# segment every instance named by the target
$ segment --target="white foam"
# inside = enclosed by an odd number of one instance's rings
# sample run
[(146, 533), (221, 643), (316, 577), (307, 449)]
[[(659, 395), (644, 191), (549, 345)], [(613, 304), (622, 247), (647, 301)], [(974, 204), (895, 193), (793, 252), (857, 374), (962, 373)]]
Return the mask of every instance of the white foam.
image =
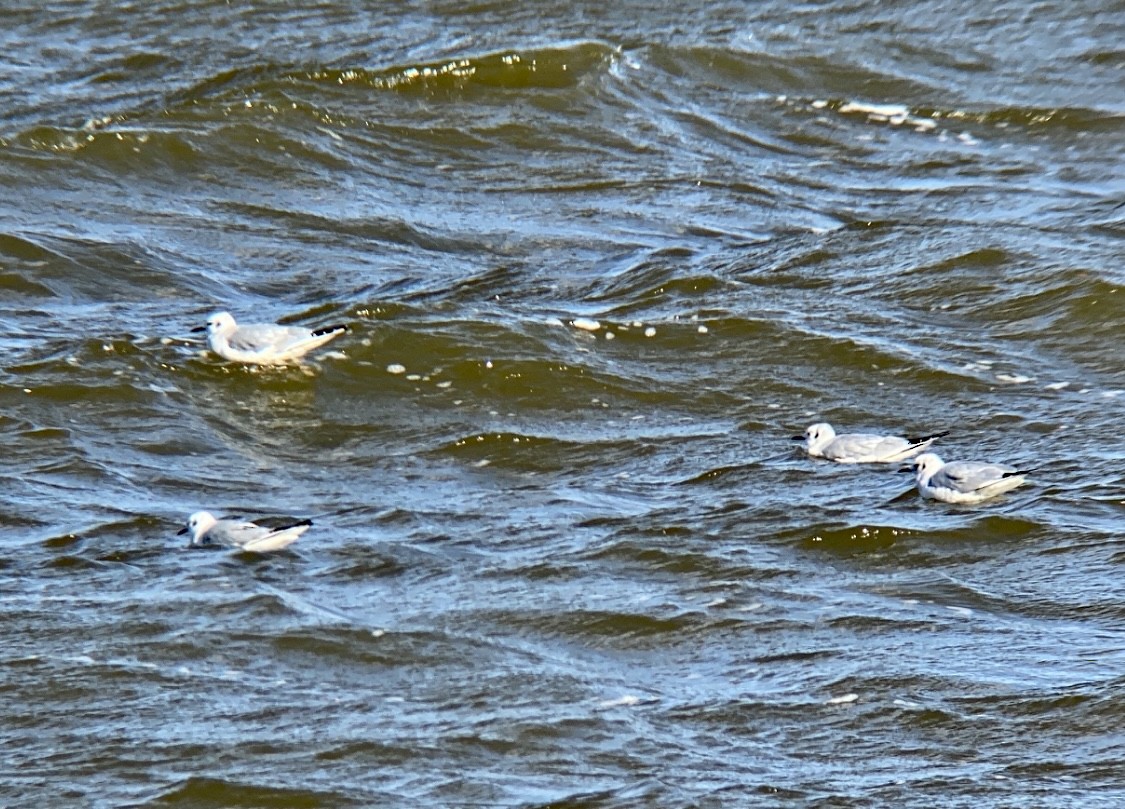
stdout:
[(574, 327), (578, 329), (591, 332), (598, 331), (601, 327), (601, 323), (595, 319), (583, 318), (574, 318), (571, 322)]
[(598, 704), (602, 708), (623, 707), (629, 707), (637, 705), (642, 701), (640, 697), (633, 695), (624, 695), (616, 699), (610, 700), (604, 700)]
[[(881, 104), (853, 101), (849, 101), (842, 104), (837, 110), (840, 114), (859, 114), (866, 115), (869, 120), (899, 126), (907, 125), (917, 132), (931, 132), (937, 128), (937, 124), (934, 120), (912, 114), (907, 105), (890, 103)], [(810, 104), (815, 109), (822, 109), (827, 106), (827, 102), (821, 101), (815, 101)]]
[(386, 371), (391, 374), (401, 374), (405, 373), (406, 369), (403, 365), (396, 363), (392, 363), (387, 366)]
[(854, 693), (850, 693), (841, 696), (828, 699), (825, 704), (833, 705), (840, 704), (848, 704), (857, 701), (859, 698), (858, 694)]
[(905, 119), (909, 114), (909, 109), (905, 105), (897, 104), (870, 104), (859, 102), (848, 102), (839, 107), (839, 112), (846, 113), (859, 112), (874, 116), (881, 116), (888, 119), (894, 116), (900, 116)]

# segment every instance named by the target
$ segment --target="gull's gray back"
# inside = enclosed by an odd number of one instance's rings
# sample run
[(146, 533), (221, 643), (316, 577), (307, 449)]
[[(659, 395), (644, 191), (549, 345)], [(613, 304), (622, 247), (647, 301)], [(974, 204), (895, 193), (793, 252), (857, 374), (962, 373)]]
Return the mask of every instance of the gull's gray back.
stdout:
[(223, 544), (242, 546), (246, 544), (263, 538), (272, 533), (271, 529), (256, 525), (252, 523), (227, 519), (221, 519), (206, 533), (206, 537), (211, 541)]
[(268, 347), (278, 351), (288, 344), (308, 337), (309, 333), (306, 329), (268, 324), (250, 324), (238, 327), (228, 341), (231, 347), (239, 351), (252, 352), (258, 352)]
[(902, 438), (893, 436), (883, 436), (871, 434), (844, 434), (836, 437), (824, 450), (825, 457), (832, 459), (862, 456), (886, 456), (902, 450), (909, 446), (909, 442)]
[(930, 485), (948, 488), (965, 493), (972, 492), (1002, 480), (1005, 475), (1017, 472), (1014, 468), (1006, 465), (978, 462), (953, 462), (945, 465), (931, 478)]

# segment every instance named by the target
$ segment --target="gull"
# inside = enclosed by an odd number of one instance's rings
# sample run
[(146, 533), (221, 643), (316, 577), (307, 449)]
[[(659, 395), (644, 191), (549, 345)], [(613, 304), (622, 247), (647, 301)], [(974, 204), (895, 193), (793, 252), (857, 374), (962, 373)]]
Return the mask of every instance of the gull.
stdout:
[(205, 326), (193, 328), (193, 332), (206, 331), (210, 349), (222, 358), (236, 362), (264, 365), (277, 365), (288, 364), (347, 331), (347, 325), (337, 325), (311, 330), (300, 327), (271, 324), (251, 324), (239, 326), (229, 312), (221, 311), (210, 315)]
[(915, 458), (913, 463), (899, 471), (914, 471), (917, 489), (922, 496), (950, 503), (963, 503), (974, 504), (1011, 490), (1023, 484), (1028, 473), (1003, 464), (970, 461), (946, 463), (935, 453), (924, 453)]
[(928, 448), (934, 440), (947, 435), (948, 431), (917, 438), (908, 438), (870, 434), (848, 434), (838, 435), (828, 423), (817, 423), (809, 426), (802, 435), (793, 436), (793, 440), (804, 441), (806, 450), (811, 457), (821, 457), (843, 463), (893, 463), (908, 459)]
[(246, 521), (230, 518), (217, 519), (210, 512), (200, 511), (189, 515), (186, 527), (178, 531), (179, 536), (191, 532), (189, 547), (204, 547), (214, 545), (234, 546), (249, 552), (267, 552), (282, 549), (291, 544), (312, 525), (311, 519), (293, 522), (273, 528)]

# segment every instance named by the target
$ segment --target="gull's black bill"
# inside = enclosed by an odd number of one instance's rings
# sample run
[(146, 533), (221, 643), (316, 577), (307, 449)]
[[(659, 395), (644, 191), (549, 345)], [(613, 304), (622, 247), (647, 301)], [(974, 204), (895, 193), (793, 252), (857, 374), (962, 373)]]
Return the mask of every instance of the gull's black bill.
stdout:
[(797, 435), (795, 436), (791, 436), (791, 440), (797, 441), (801, 441), (805, 440), (805, 436), (803, 435)]
[(914, 471), (914, 466), (910, 465), (900, 467), (897, 471), (900, 473), (906, 473)]
[(205, 332), (208, 328), (205, 326), (198, 326), (200, 327), (195, 327), (190, 330), (193, 333)]
[(177, 535), (182, 535), (187, 534), (189, 529), (186, 527), (184, 527), (177, 532)]

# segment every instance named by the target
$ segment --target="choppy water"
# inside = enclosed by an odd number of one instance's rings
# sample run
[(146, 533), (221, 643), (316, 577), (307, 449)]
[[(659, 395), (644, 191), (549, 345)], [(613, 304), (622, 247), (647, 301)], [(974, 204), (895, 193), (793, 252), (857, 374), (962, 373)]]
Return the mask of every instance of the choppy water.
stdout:
[[(0, 423), (6, 455), (0, 504), (0, 802), (6, 805), (349, 806), (1119, 806), (1125, 803), (1122, 720), (1125, 715), (1125, 439), (1125, 207), (1121, 3), (918, 3), (382, 4), (378, 7), (71, 2), (6, 10), (0, 45)], [(849, 429), (948, 430), (943, 457), (996, 459), (1036, 470), (1029, 485), (977, 509), (920, 501), (895, 469), (837, 466), (802, 458), (788, 438), (816, 419)], [(353, 327), (306, 369), (252, 371), (204, 357), (188, 332), (219, 306), (247, 318)], [(174, 531), (198, 508), (245, 515), (295, 514), (317, 523), (291, 552), (262, 556), (187, 551)]]

